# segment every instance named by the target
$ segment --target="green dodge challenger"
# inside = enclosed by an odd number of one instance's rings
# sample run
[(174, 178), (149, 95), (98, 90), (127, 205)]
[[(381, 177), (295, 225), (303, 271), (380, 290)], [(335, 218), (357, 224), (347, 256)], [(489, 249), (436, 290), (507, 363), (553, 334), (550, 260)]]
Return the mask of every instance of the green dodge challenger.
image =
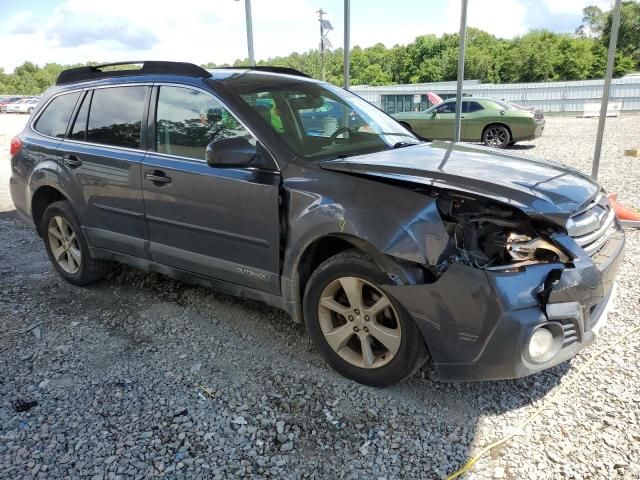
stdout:
[[(461, 140), (470, 142), (481, 141), (488, 146), (500, 148), (504, 148), (519, 141), (532, 140), (539, 137), (543, 132), (545, 123), (543, 114), (541, 110), (534, 111), (502, 101), (485, 98), (467, 97), (462, 100)], [(405, 124), (418, 134), (428, 139), (451, 140), (453, 136), (456, 100), (452, 98), (421, 112), (405, 112), (392, 115), (396, 119)]]

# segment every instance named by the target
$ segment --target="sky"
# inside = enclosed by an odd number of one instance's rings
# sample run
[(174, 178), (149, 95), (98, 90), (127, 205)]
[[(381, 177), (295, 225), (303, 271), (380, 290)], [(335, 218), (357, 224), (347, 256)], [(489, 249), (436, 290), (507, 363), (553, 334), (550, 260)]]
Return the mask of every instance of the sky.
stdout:
[[(3, 21), (0, 37), (0, 67), (9, 72), (27, 60), (41, 65), (51, 62), (66, 64), (90, 61), (155, 60), (189, 61), (200, 64), (209, 62), (224, 63), (247, 57), (244, 0), (181, 0), (173, 2), (158, 0), (0, 0), (0, 17)], [(453, 32), (459, 29), (460, 0), (351, 0), (351, 45), (365, 47), (380, 43), (389, 46), (411, 43), (417, 35)], [(319, 27), (316, 12), (321, 7), (334, 28), (328, 37), (335, 49), (343, 46), (343, 0), (252, 0), (255, 57), (259, 60), (317, 48), (319, 41)], [(581, 23), (582, 7), (595, 4), (606, 10), (610, 7), (611, 0), (469, 0), (468, 25), (480, 28), (500, 37), (509, 38), (523, 34), (532, 29), (544, 28), (558, 32), (571, 32)]]

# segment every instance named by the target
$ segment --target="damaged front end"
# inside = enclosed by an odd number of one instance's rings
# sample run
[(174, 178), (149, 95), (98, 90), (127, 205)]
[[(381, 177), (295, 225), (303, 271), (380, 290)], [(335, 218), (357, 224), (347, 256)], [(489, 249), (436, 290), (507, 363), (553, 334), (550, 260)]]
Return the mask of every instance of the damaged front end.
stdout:
[(516, 378), (545, 369), (569, 359), (591, 342), (598, 325), (602, 323), (613, 300), (613, 283), (623, 256), (624, 236), (621, 231), (611, 236), (596, 256), (590, 256), (572, 239), (564, 228), (542, 218), (534, 218), (509, 205), (457, 193), (430, 191), (428, 195), (435, 198), (439, 214), (449, 239), (436, 264), (429, 267), (433, 281), (422, 285), (388, 286), (387, 290), (409, 310), (421, 329), (440, 377), (446, 380)]
[[(440, 194), (437, 200), (438, 209), (450, 239), (449, 250), (445, 252), (446, 262), (459, 263), (477, 268), (490, 269), (516, 269), (536, 263), (569, 262), (569, 256), (552, 243), (551, 237), (561, 232), (547, 225), (535, 225), (531, 219), (516, 209), (485, 200), (480, 200), (458, 194)], [(441, 269), (447, 265), (440, 265)]]

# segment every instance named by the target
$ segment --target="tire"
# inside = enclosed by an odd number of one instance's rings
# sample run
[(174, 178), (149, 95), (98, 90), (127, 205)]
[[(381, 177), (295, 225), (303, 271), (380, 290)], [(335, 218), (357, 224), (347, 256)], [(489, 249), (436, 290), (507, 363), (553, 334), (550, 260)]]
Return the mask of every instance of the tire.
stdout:
[(70, 283), (77, 285), (86, 285), (102, 279), (108, 272), (111, 266), (110, 262), (91, 258), (86, 240), (75, 215), (67, 201), (57, 201), (49, 205), (44, 212), (41, 225), (41, 231), (49, 259), (60, 276)]
[(497, 124), (488, 125), (483, 132), (482, 141), (486, 146), (503, 149), (509, 145), (511, 141), (511, 134), (509, 130), (505, 125)]
[[(311, 338), (325, 360), (337, 371), (344, 376), (363, 384), (378, 387), (386, 387), (404, 380), (414, 374), (427, 358), (427, 352), (421, 336), (413, 320), (402, 306), (391, 296), (382, 292), (380, 285), (389, 284), (389, 278), (368, 257), (356, 250), (350, 250), (331, 257), (320, 265), (312, 274), (306, 286), (303, 304), (305, 324)], [(354, 308), (346, 296), (347, 289), (352, 292), (359, 292), (360, 301), (354, 301)], [(381, 307), (376, 314), (372, 307)], [(384, 338), (385, 344), (381, 343), (377, 338)]]

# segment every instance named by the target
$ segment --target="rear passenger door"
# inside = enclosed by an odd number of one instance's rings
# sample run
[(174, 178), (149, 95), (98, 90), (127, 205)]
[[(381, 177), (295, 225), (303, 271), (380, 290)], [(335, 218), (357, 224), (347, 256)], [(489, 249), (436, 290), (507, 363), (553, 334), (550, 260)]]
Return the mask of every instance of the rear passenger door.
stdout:
[(89, 242), (94, 247), (139, 257), (148, 257), (146, 246), (148, 238), (144, 215), (141, 184), (141, 166), (146, 146), (146, 118), (151, 87), (143, 85), (130, 85), (94, 89), (84, 92), (68, 137), (59, 145), (60, 159), (60, 173), (66, 189), (73, 197), (74, 208)]
[[(273, 170), (252, 167), (238, 168), (212, 168), (205, 161), (205, 149), (214, 139), (240, 137), (257, 142), (250, 133), (212, 94), (186, 86), (160, 85), (151, 104), (150, 131), (155, 130), (148, 143), (153, 143), (155, 152), (150, 150), (143, 164), (143, 191), (150, 238), (150, 247), (153, 260), (180, 269), (273, 293), (279, 293), (279, 265), (280, 243), (279, 210), (278, 204), (280, 176), (274, 165)], [(264, 149), (260, 155), (269, 155)]]

